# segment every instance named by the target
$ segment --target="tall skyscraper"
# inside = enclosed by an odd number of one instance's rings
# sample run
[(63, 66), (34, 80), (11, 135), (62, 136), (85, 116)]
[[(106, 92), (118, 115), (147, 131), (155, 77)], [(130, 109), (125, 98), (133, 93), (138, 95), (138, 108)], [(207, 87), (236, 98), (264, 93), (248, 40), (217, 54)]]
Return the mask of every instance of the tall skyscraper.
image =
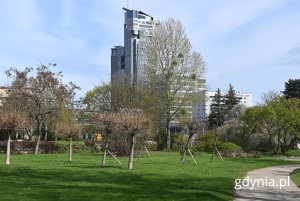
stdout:
[(127, 8), (122, 8), (125, 10), (124, 33), (124, 46), (116, 46), (112, 48), (111, 57), (111, 80), (118, 79), (123, 79), (127, 84), (134, 85), (143, 76), (144, 68), (146, 63), (146, 59), (147, 43), (149, 43), (150, 39), (153, 35), (153, 31), (158, 21), (154, 20), (154, 18), (144, 12), (135, 10), (131, 10)]

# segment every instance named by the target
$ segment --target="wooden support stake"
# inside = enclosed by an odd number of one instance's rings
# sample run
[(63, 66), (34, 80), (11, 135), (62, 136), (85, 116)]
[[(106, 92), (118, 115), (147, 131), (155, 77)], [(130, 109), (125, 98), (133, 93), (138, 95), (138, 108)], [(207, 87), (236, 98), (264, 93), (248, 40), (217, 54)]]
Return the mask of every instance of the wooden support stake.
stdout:
[(213, 150), (211, 161), (212, 162), (214, 158), (215, 153), (216, 151), (218, 155), (222, 161), (224, 161), (218, 149), (215, 147)]
[(197, 163), (193, 155), (190, 150), (189, 148), (188, 151), (192, 158), (195, 164), (197, 165)]
[(153, 160), (146, 146), (144, 144), (144, 147), (147, 153), (151, 160)]
[(153, 161), (153, 160), (151, 156), (149, 151), (145, 145), (144, 144), (141, 148), (137, 162), (138, 161), (139, 161), (141, 157), (143, 150), (144, 148), (146, 152), (150, 159)]
[(107, 149), (108, 153), (121, 165), (123, 164), (108, 150), (110, 149)]
[(143, 146), (142, 146), (139, 154), (137, 162), (139, 162), (140, 159), (142, 154), (143, 148)]
[(218, 149), (216, 148), (215, 148), (218, 154), (222, 161), (224, 161)]

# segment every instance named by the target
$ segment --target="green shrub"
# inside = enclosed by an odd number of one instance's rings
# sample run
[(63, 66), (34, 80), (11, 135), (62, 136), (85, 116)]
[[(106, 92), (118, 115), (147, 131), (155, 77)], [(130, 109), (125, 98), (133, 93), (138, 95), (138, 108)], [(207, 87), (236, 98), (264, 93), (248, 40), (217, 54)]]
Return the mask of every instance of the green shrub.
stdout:
[(165, 147), (167, 142), (167, 136), (165, 132), (163, 132), (159, 131), (159, 132), (155, 134), (154, 139), (157, 143), (157, 148), (158, 150), (162, 150), (166, 148)]
[(285, 156), (289, 156), (287, 157), (294, 156), (300, 156), (300, 150), (289, 150), (286, 154), (285, 152)]
[[(207, 133), (203, 135), (202, 135), (196, 140), (195, 145), (196, 149), (200, 151), (202, 151), (211, 152), (213, 149), (215, 145), (215, 134), (216, 134), (214, 130), (212, 130)], [(217, 139), (216, 146), (220, 145), (221, 143), (219, 139)]]
[(175, 135), (174, 134), (173, 141), (174, 139), (172, 146), (172, 150), (174, 150), (182, 152), (184, 148), (184, 146), (185, 146), (188, 139), (188, 135), (187, 135), (183, 133), (179, 133)]
[(220, 151), (233, 151), (231, 152), (238, 151), (242, 151), (243, 149), (239, 146), (235, 144), (230, 142), (225, 142), (227, 143), (220, 144), (218, 147)]
[(99, 141), (84, 140), (84, 143), (91, 152), (93, 152), (97, 153), (101, 151), (101, 148), (104, 149), (104, 142), (103, 140), (99, 142)]
[[(68, 151), (69, 149), (69, 142), (67, 141), (55, 141), (54, 144), (54, 152), (59, 153), (64, 153)], [(85, 143), (82, 141), (74, 141), (72, 142), (73, 152), (75, 153), (87, 151), (91, 151), (89, 147), (87, 147)]]
[(231, 157), (242, 156), (243, 154), (243, 149), (239, 146), (235, 144), (230, 142), (225, 142), (227, 143), (220, 144), (218, 147), (219, 151), (221, 152), (223, 156), (227, 157)]
[[(49, 153), (66, 153), (69, 149), (69, 141), (42, 141), (40, 142), (39, 151), (37, 152), (46, 154)], [(23, 141), (12, 141), (11, 144), (11, 152), (16, 154), (23, 153), (31, 153), (34, 151), (36, 143), (35, 142)], [(88, 146), (82, 141), (73, 141), (72, 144), (73, 148), (73, 152), (77, 153), (79, 152), (94, 151), (97, 142), (90, 143), (91, 145), (92, 146)], [(6, 145), (8, 143), (5, 141), (0, 141), (0, 152), (1, 152), (5, 153), (6, 149)]]
[[(11, 142), (11, 153), (18, 154), (27, 153), (31, 153), (34, 151), (36, 144), (35, 142), (31, 141), (18, 141), (14, 140), (12, 141)], [(50, 141), (42, 141), (40, 142), (39, 151), (37, 152), (42, 153), (53, 153), (54, 149), (54, 142)], [(0, 152), (1, 152), (5, 153), (6, 151), (7, 141), (0, 141)]]

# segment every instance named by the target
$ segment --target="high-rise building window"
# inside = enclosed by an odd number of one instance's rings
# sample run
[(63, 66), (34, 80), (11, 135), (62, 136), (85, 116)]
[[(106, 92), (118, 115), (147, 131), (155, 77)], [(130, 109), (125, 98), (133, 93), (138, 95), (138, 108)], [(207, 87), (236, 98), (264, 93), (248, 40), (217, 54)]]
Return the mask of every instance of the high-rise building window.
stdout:
[(125, 56), (123, 56), (125, 55), (121, 56), (121, 69), (125, 69)]

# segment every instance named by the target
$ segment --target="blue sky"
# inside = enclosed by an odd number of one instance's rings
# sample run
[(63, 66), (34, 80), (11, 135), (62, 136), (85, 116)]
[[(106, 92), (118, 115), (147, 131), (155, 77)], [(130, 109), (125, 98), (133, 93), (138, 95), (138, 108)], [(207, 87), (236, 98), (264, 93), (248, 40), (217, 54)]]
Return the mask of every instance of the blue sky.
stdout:
[[(129, 0), (129, 7), (133, 9), (142, 10), (160, 20), (165, 20), (169, 17), (177, 18), (182, 22), (191, 41), (194, 49), (202, 54), (207, 64), (207, 81), (209, 90), (215, 90), (219, 87), (222, 91), (226, 91), (231, 82), (237, 91), (252, 93), (254, 97), (254, 103), (260, 100), (260, 94), (269, 90), (283, 90), (285, 81), (291, 78), (300, 78), (300, 0), (190, 0), (186, 1), (176, 0)], [(57, 69), (63, 71), (65, 75), (64, 80), (74, 82), (82, 88), (78, 95), (83, 95), (87, 91), (103, 81), (108, 81), (110, 77), (110, 47), (123, 44), (123, 30), (124, 12), (121, 8), (126, 5), (126, 0), (0, 0), (0, 86), (8, 83), (3, 71), (12, 66), (22, 69), (26, 66), (36, 66), (40, 63), (58, 63)]]

